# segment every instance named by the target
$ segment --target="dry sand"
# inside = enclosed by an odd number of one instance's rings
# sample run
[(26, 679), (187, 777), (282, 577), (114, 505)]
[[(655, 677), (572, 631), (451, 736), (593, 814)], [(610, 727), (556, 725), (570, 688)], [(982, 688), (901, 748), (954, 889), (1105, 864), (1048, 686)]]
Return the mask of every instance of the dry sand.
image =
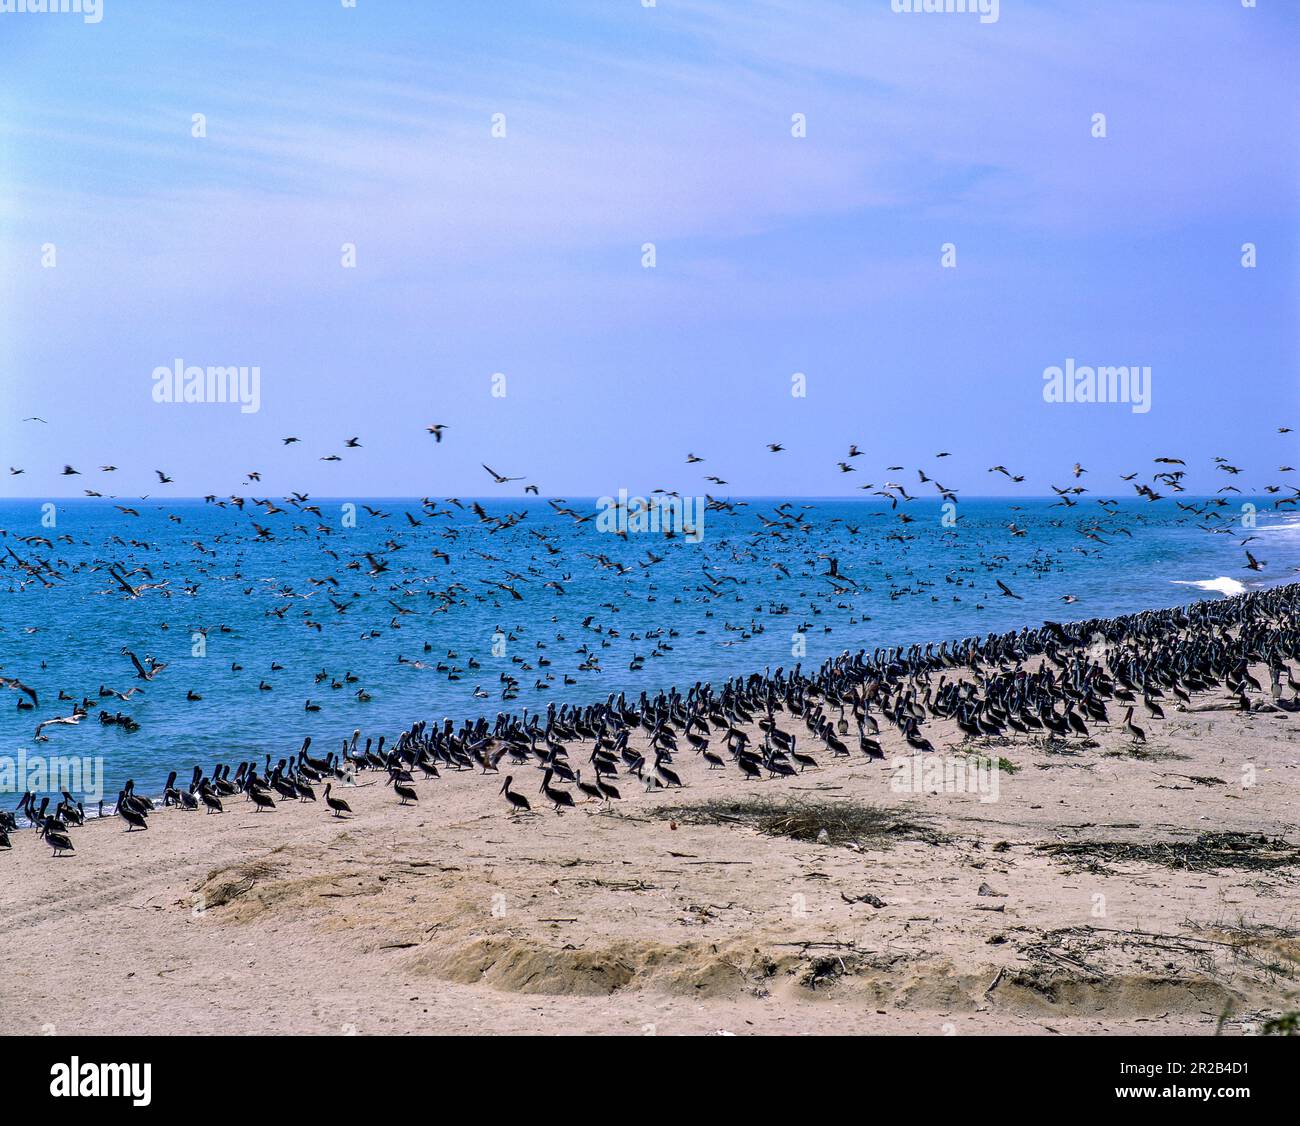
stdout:
[[(532, 766), (512, 771), (536, 812), (512, 819), (496, 778), (467, 773), (417, 783), (419, 807), (402, 807), (376, 774), (343, 791), (356, 816), (339, 822), (320, 804), (287, 804), (262, 815), (237, 795), (222, 816), (160, 809), (147, 832), (126, 833), (116, 817), (75, 830), (76, 857), (55, 860), (34, 830), (20, 830), (0, 864), (7, 971), (0, 980), (0, 1025), (7, 1033), (587, 1033), (1114, 1033), (1251, 1032), (1267, 1017), (1300, 1007), (1300, 868), (1190, 870), (1124, 860), (1105, 873), (1081, 871), (1038, 847), (1058, 841), (1191, 842), (1202, 832), (1232, 830), (1300, 839), (1295, 826), (1300, 765), (1300, 718), (1284, 712), (1170, 711), (1167, 720), (1141, 719), (1149, 740), (1138, 758), (1116, 724), (1092, 732), (1097, 745), (1050, 748), (1025, 738), (987, 748), (1018, 769), (999, 773), (1000, 800), (983, 804), (975, 794), (894, 793), (887, 765), (815, 752), (821, 765), (794, 779), (744, 783), (734, 768), (711, 774), (683, 742), (681, 792), (648, 794), (625, 776), (622, 801), (610, 812), (591, 802), (559, 816), (544, 805)], [(745, 796), (855, 800), (922, 817), (946, 842), (906, 839), (858, 848), (764, 836), (743, 824), (673, 824), (652, 814), (655, 807)], [(955, 726), (932, 722), (925, 729), (941, 751), (960, 742)], [(891, 759), (907, 748), (891, 730), (882, 738)], [(801, 721), (785, 714), (779, 724), (805, 735)], [(885, 906), (845, 901), (872, 894)]]

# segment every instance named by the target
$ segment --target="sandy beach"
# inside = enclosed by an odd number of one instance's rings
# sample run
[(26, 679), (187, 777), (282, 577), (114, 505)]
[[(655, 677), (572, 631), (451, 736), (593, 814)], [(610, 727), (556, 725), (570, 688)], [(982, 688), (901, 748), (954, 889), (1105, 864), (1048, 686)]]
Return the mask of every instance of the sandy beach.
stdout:
[[(341, 790), (355, 816), (339, 821), (319, 803), (285, 804), (262, 814), (238, 794), (220, 815), (159, 809), (140, 832), (111, 817), (76, 831), (76, 856), (55, 860), (37, 832), (22, 828), (1, 860), (0, 909), (6, 922), (8, 971), (0, 983), (1, 1024), (7, 1034), (552, 1032), (633, 1034), (766, 1033), (1248, 1033), (1300, 1005), (1295, 800), (1300, 757), (1295, 718), (1259, 697), (1246, 714), (1224, 693), (1207, 692), (1163, 720), (1143, 719), (1148, 741), (1137, 749), (1113, 717), (1084, 740), (979, 739), (966, 750), (1000, 760), (995, 802), (974, 793), (914, 793), (892, 781), (891, 763), (908, 752), (896, 730), (882, 733), (886, 762), (816, 753), (819, 765), (794, 778), (742, 782), (734, 769), (712, 771), (687, 748), (675, 761), (685, 787), (652, 793), (621, 777), (623, 800), (607, 810), (594, 801), (557, 815), (537, 792), (541, 773), (528, 766), (512, 772), (535, 812), (513, 818), (498, 792), (503, 778), (467, 772), (416, 783), (419, 805), (402, 807), (376, 772)], [(886, 831), (863, 840), (799, 840), (758, 831), (742, 809), (750, 797), (800, 809), (830, 800), (880, 808)], [(941, 756), (963, 754), (956, 725), (937, 720), (927, 728)], [(1242, 833), (1232, 847), (1200, 835)], [(720, 799), (743, 807), (718, 820)]]

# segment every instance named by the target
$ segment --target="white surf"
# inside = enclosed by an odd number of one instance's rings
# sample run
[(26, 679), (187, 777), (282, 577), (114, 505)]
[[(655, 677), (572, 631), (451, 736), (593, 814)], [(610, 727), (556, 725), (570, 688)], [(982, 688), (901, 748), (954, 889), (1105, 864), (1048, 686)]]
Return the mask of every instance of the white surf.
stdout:
[(1190, 585), (1202, 590), (1222, 593), (1225, 597), (1243, 594), (1247, 589), (1241, 581), (1230, 577), (1222, 576), (1207, 580), (1171, 580), (1177, 585)]

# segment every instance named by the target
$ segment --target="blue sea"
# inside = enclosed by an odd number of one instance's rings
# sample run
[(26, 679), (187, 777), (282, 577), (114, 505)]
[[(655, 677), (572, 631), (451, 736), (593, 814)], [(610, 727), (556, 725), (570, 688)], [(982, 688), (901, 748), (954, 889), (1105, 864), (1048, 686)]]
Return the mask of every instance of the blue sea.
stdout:
[[(418, 499), (311, 500), (222, 508), (202, 500), (132, 501), (103, 500), (0, 501), (0, 672), (35, 689), (40, 706), (19, 711), (20, 692), (0, 690), (0, 758), (67, 756), (101, 763), (107, 802), (129, 776), (143, 793), (158, 794), (169, 769), (292, 755), (310, 734), (315, 756), (338, 749), (354, 729), (391, 738), (411, 723), (599, 700), (614, 692), (647, 692), (801, 663), (809, 669), (842, 651), (947, 639), (1173, 605), (1291, 579), (1300, 564), (1300, 515), (1257, 498), (1257, 527), (1242, 526), (1242, 497), (1221, 508), (1180, 496), (1192, 513), (1168, 500), (1062, 506), (1058, 500), (963, 500), (954, 513), (931, 501), (732, 499), (732, 509), (707, 511), (699, 543), (642, 531), (620, 536), (597, 528), (595, 500), (568, 498), (557, 508), (543, 499), (482, 500), (482, 512), (439, 499), (431, 516)], [(37, 722), (69, 714), (85, 696), (93, 705), (80, 724), (48, 727), (45, 743), (33, 739)], [(151, 680), (141, 680), (123, 648), (166, 665)], [(100, 723), (99, 710), (131, 717), (138, 730)], [(150, 586), (130, 598), (109, 573), (110, 565), (134, 587)], [(1243, 540), (1251, 552), (1265, 567), (1247, 571)], [(504, 676), (518, 681), (514, 698), (503, 699)], [(22, 791), (24, 778), (9, 777), (0, 787)], [(99, 694), (136, 688), (129, 701)], [(833, 557), (841, 579), (826, 578)], [(354, 528), (342, 516), (355, 503)], [(999, 578), (1020, 598), (1000, 592)]]

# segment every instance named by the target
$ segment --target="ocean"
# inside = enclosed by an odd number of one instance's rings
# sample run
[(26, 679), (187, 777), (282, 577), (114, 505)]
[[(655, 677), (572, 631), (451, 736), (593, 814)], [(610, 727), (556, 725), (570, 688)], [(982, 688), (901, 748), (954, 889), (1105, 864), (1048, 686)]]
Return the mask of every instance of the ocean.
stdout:
[[(169, 770), (295, 754), (307, 734), (321, 757), (354, 731), (391, 738), (411, 723), (599, 700), (614, 692), (636, 694), (802, 663), (807, 670), (846, 650), (926, 642), (1169, 606), (1289, 580), (1300, 567), (1300, 516), (1265, 499), (1234, 498), (1227, 508), (1180, 496), (1196, 513), (1165, 501), (1124, 501), (1105, 511), (1092, 501), (971, 499), (949, 509), (930, 499), (892, 506), (879, 500), (736, 498), (705, 514), (700, 543), (658, 533), (600, 531), (594, 500), (526, 499), (434, 502), (433, 514), (414, 499), (311, 500), (222, 508), (202, 500), (135, 500), (0, 501), (0, 673), (35, 689), (40, 705), (21, 711), (22, 692), (0, 691), (0, 794), (61, 789), (31, 773), (33, 763), (73, 760), (101, 775), (77, 791), (111, 803), (127, 777), (145, 794), (159, 794)], [(38, 721), (68, 716), (85, 696), (92, 705), (80, 724), (46, 727), (47, 742), (33, 739)], [(166, 665), (149, 680), (140, 679), (124, 648)], [(136, 728), (100, 723), (99, 711), (130, 717)], [(1254, 529), (1242, 523), (1246, 502), (1259, 510)], [(149, 586), (128, 598), (109, 566), (134, 587)], [(1265, 569), (1248, 571), (1242, 543), (1249, 549)], [(518, 682), (506, 700), (503, 676)]]

